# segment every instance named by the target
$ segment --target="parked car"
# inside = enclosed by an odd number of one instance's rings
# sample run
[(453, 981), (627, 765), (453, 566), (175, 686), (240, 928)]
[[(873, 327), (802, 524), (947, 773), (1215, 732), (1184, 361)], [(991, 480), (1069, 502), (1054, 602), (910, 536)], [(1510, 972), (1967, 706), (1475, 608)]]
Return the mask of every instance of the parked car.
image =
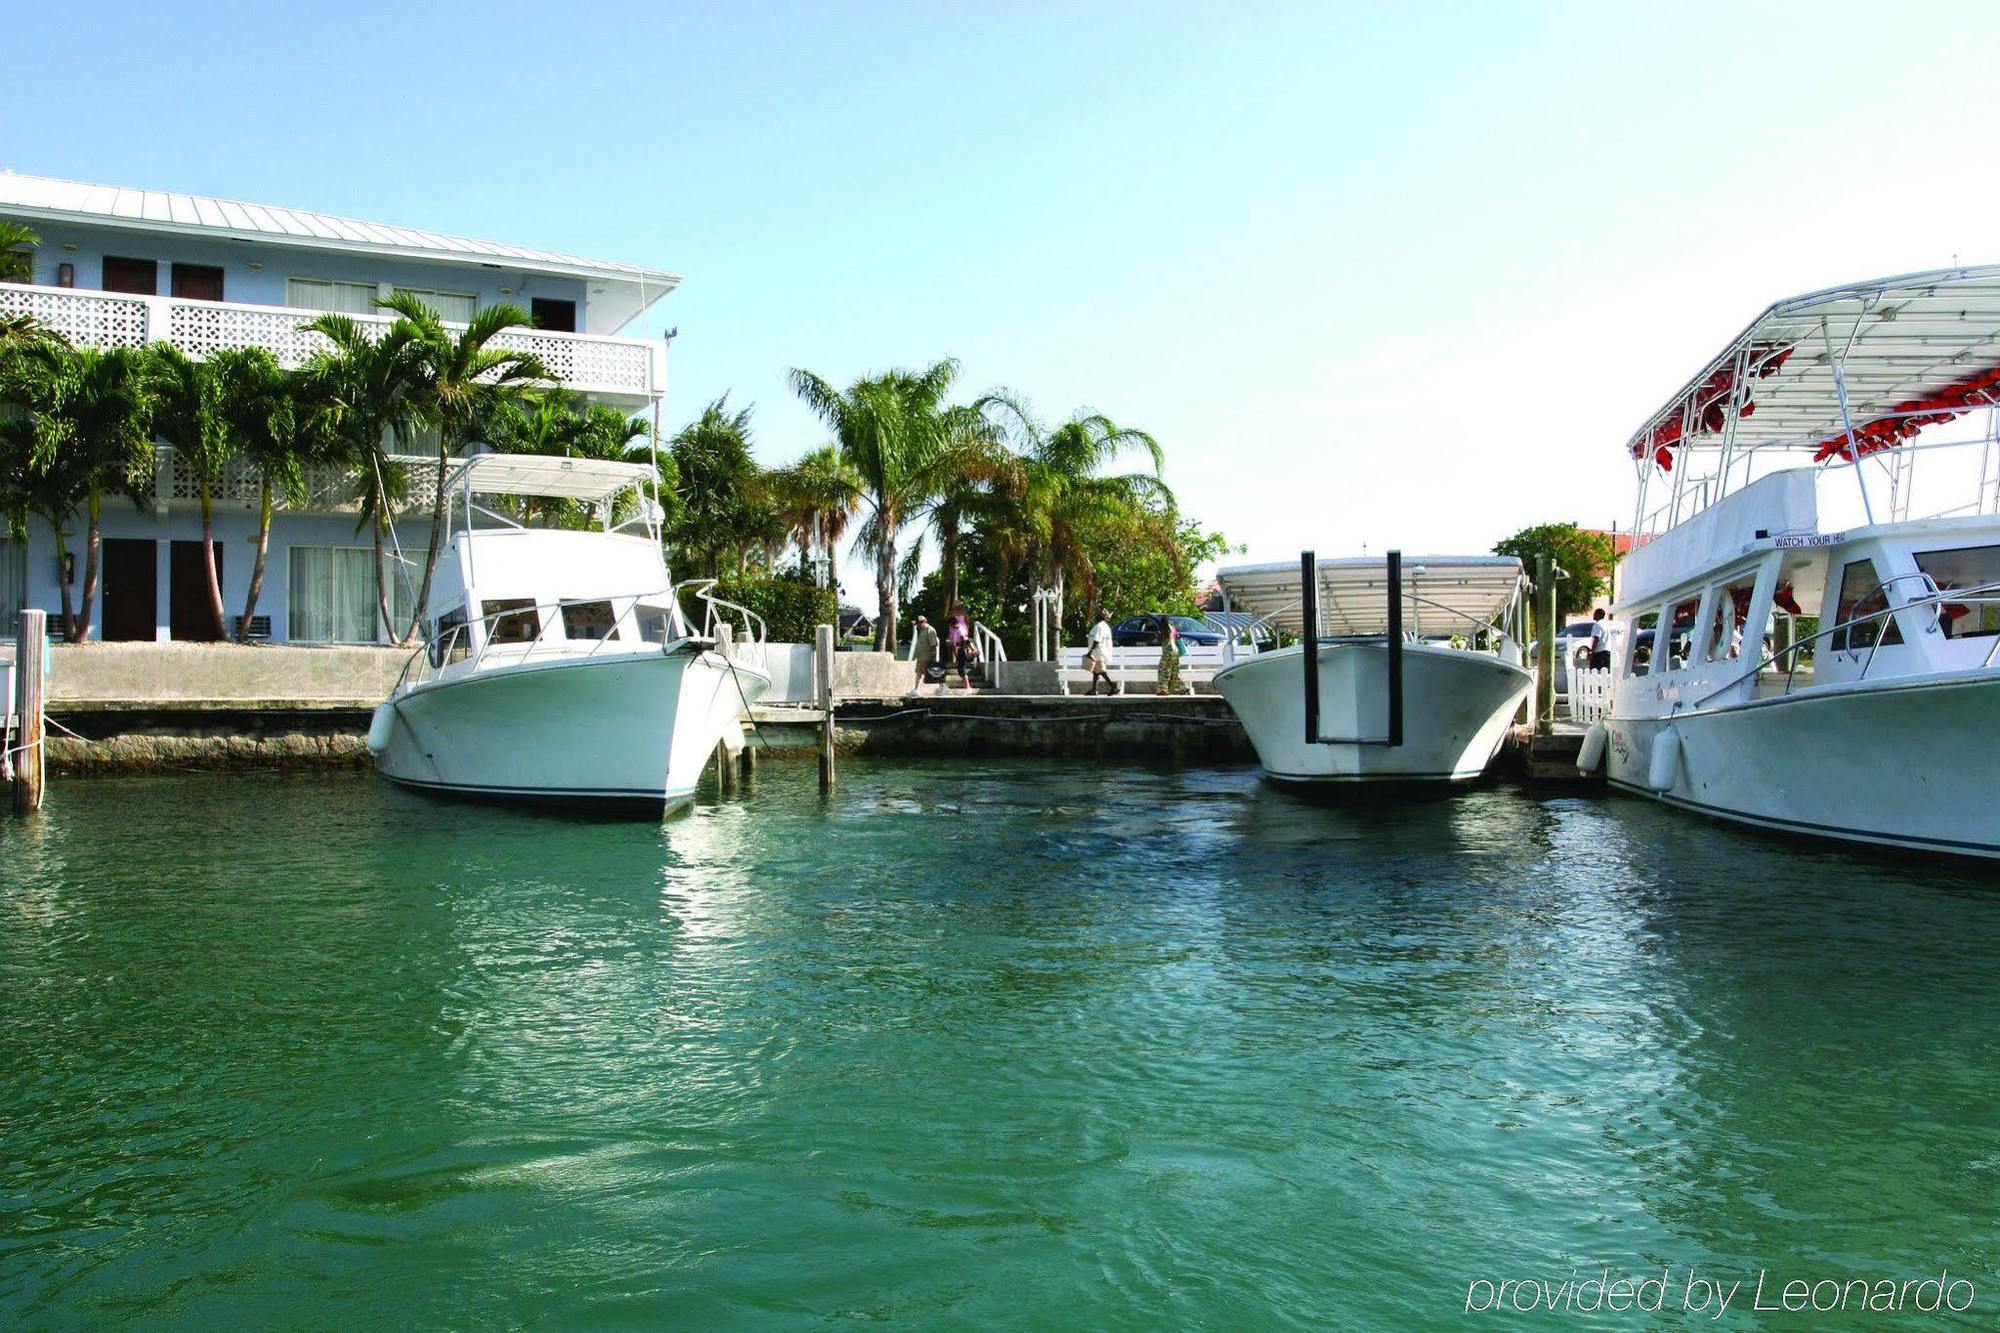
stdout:
[(1114, 646), (1159, 646), (1166, 622), (1171, 621), (1186, 645), (1217, 646), (1223, 642), (1224, 634), (1215, 627), (1195, 617), (1157, 613), (1147, 613), (1117, 622), (1113, 627)]

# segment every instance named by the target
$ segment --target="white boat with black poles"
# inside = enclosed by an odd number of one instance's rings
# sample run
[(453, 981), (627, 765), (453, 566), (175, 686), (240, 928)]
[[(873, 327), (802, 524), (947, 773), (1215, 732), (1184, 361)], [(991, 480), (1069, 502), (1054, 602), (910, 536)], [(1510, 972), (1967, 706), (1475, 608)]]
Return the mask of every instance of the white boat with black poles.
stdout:
[(1525, 579), (1518, 559), (1495, 556), (1404, 557), (1393, 551), (1383, 558), (1318, 559), (1308, 551), (1299, 562), (1222, 569), (1217, 576), (1227, 607), (1298, 637), (1299, 644), (1238, 660), (1215, 674), (1215, 683), (1242, 723), (1268, 777), (1285, 784), (1329, 790), (1395, 784), (1440, 785), (1477, 779), (1489, 765), (1533, 684), (1522, 654)]
[(1614, 787), (1725, 819), (1819, 838), (2000, 858), (2000, 760), (2000, 664), (2000, 266), (1935, 271), (1816, 292), (1771, 305), (1644, 423), (1627, 444), (1639, 473), (1634, 548), (1619, 566), (1615, 612), (1633, 625), (1617, 661), (1609, 716), (1588, 735), (1581, 760), (1587, 772), (1601, 760)]
[[(763, 631), (754, 614), (710, 596), (711, 580), (673, 586), (663, 558), (655, 470), (634, 463), (488, 453), (465, 460), (447, 476), (453, 533), (435, 572), (425, 613), (426, 643), (411, 658), (392, 694), (377, 708), (367, 740), (382, 775), (408, 787), (468, 797), (576, 805), (594, 811), (659, 815), (690, 799), (705, 762), (720, 741), (741, 742), (740, 719), (771, 685), (762, 663)], [(595, 527), (531, 527), (523, 516), (535, 509), (587, 506)], [(688, 623), (678, 594), (692, 591), (706, 608), (700, 632)], [(717, 651), (717, 626), (728, 621), (739, 631), (726, 656)]]

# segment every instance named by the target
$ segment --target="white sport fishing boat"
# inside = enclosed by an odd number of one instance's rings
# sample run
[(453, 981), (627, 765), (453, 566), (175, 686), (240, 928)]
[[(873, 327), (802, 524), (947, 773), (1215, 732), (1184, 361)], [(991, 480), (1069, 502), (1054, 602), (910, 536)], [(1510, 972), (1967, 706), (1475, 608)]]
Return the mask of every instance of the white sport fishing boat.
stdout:
[(1818, 838), (2000, 858), (2000, 769), (1992, 745), (2000, 727), (2000, 485), (2000, 266), (1935, 271), (1816, 292), (1772, 305), (1681, 388), (1627, 443), (1638, 470), (1637, 544), (1620, 566), (1615, 611), (1633, 626), (1616, 661), (1610, 714), (1587, 737), (1581, 761), (1587, 772), (1603, 761), (1614, 787), (1729, 820)]
[(1213, 679), (1247, 731), (1267, 776), (1282, 783), (1320, 788), (1374, 784), (1442, 784), (1476, 779), (1486, 770), (1533, 684), (1521, 657), (1524, 576), (1518, 559), (1493, 556), (1402, 557), (1393, 551), (1387, 556), (1317, 560), (1308, 552), (1299, 563), (1226, 568), (1217, 574), (1226, 603), (1302, 640), (1299, 646), (1264, 652), (1224, 667)]
[[(740, 719), (772, 683), (761, 662), (763, 631), (751, 613), (708, 596), (709, 581), (672, 586), (663, 558), (653, 469), (619, 462), (492, 454), (468, 458), (449, 477), (453, 532), (435, 573), (425, 613), (426, 640), (374, 717), (367, 741), (383, 776), (410, 787), (468, 797), (576, 805), (595, 811), (659, 815), (687, 801), (717, 742), (741, 741)], [(530, 498), (593, 506), (600, 520), (597, 530), (530, 526), (506, 513)], [(744, 632), (724, 657), (711, 633), (720, 614), (734, 611)], [(687, 623), (678, 594), (690, 590), (705, 600), (707, 622), (699, 634)], [(636, 513), (614, 527), (621, 502)]]

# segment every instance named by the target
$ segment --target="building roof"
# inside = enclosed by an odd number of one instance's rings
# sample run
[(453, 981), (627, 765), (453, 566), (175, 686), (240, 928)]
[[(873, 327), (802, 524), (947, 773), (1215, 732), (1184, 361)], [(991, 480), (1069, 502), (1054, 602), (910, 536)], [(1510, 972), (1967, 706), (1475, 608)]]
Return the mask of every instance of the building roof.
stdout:
[(593, 284), (593, 296), (617, 294), (608, 304), (621, 313), (619, 326), (680, 283), (680, 275), (668, 271), (308, 210), (178, 192), (103, 185), (8, 171), (0, 173), (0, 214), (27, 220), (65, 222), (313, 248), (424, 262), (472, 264), (586, 279)]
[[(1421, 633), (1460, 634), (1498, 619), (1517, 595), (1523, 576), (1521, 561), (1511, 556), (1403, 556), (1403, 628)], [(1381, 634), (1387, 625), (1386, 558), (1376, 556), (1320, 559), (1317, 564), (1321, 634)], [(1300, 563), (1293, 562), (1224, 568), (1216, 575), (1234, 610), (1245, 610), (1294, 635), (1302, 630)]]

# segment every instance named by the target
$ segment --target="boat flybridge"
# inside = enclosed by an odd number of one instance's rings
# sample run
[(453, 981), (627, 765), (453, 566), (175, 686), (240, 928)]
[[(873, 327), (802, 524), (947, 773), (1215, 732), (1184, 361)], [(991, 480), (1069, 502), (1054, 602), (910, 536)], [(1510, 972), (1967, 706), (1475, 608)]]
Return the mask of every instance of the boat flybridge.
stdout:
[[(740, 718), (771, 685), (762, 663), (763, 627), (752, 613), (712, 597), (712, 579), (672, 585), (662, 553), (656, 471), (639, 463), (485, 453), (464, 460), (443, 479), (450, 498), (451, 538), (438, 563), (424, 613), (425, 641), (373, 718), (367, 742), (384, 777), (412, 787), (470, 797), (575, 804), (597, 810), (659, 815), (690, 799), (704, 762), (719, 742), (741, 741)], [(591, 516), (594, 528), (530, 526), (524, 514)], [(679, 600), (683, 592), (693, 592), (706, 605), (702, 630), (691, 627)], [(717, 629), (730, 621), (744, 631), (725, 655), (717, 650)]]
[(1242, 721), (1267, 776), (1283, 783), (1320, 788), (1355, 784), (1439, 784), (1478, 778), (1487, 768), (1533, 684), (1522, 655), (1525, 578), (1517, 558), (1493, 556), (1358, 557), (1320, 560), (1308, 551), (1299, 562), (1222, 569), (1217, 576), (1228, 606), (1298, 638), (1300, 644), (1240, 660), (1216, 673), (1215, 685)]
[(2000, 431), (2000, 265), (1920, 273), (1815, 292), (1771, 305), (1638, 428), (1626, 445), (1638, 472), (1635, 545), (1619, 566), (1614, 612), (1632, 626), (1616, 659), (1610, 714), (1585, 740), (1585, 769), (1602, 760), (1615, 787), (1734, 821), (1816, 837), (2000, 858), (2000, 758)]

